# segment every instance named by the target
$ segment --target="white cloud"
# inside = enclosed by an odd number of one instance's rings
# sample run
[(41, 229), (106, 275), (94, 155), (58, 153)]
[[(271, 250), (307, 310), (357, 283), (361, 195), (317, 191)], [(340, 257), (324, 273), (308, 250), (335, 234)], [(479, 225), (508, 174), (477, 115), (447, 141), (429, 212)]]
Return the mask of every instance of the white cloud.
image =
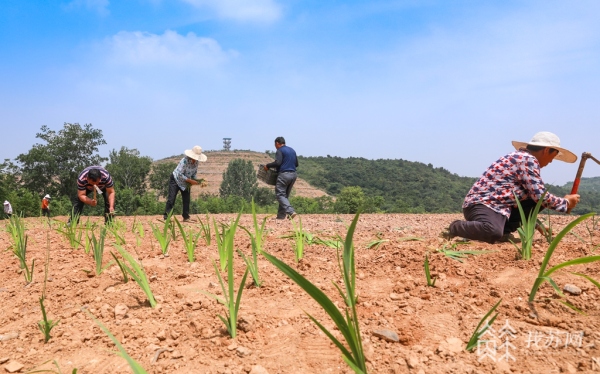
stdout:
[(108, 9), (109, 4), (109, 0), (74, 0), (66, 5), (65, 9), (70, 10), (81, 8), (83, 8), (94, 11), (102, 16), (106, 16), (110, 13)]
[(131, 32), (121, 31), (105, 41), (109, 50), (109, 59), (112, 63), (136, 66), (154, 66), (159, 65), (180, 68), (209, 68), (221, 65), (238, 54), (233, 51), (224, 51), (216, 40), (210, 38), (200, 37), (191, 32), (184, 36), (168, 29), (164, 34), (159, 35), (143, 32)]
[(219, 17), (241, 21), (268, 22), (274, 22), (280, 18), (282, 11), (280, 5), (273, 0), (182, 0), (198, 8), (208, 8), (213, 10)]

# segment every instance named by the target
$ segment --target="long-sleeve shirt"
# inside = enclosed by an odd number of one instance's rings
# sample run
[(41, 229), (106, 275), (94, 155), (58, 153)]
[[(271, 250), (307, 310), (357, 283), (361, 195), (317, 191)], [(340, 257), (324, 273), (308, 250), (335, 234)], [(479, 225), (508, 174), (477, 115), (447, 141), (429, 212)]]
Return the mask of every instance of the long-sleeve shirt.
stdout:
[(275, 167), (280, 172), (288, 172), (292, 171), (295, 172), (299, 164), (295, 150), (290, 147), (284, 145), (277, 149), (276, 154), (276, 160), (266, 165), (269, 169), (271, 167)]
[[(537, 203), (546, 189), (540, 174), (540, 166), (538, 160), (524, 149), (503, 156), (491, 165), (475, 183), (468, 193), (462, 207), (466, 208), (478, 204), (482, 204), (509, 218), (511, 212), (517, 205), (515, 193), (520, 201), (531, 199)], [(552, 194), (548, 192), (545, 196), (542, 206), (561, 212), (567, 212), (567, 200)]]
[(195, 179), (197, 174), (198, 162), (195, 162), (193, 165), (190, 161), (188, 157), (184, 157), (179, 163), (173, 172), (173, 175), (177, 184), (183, 192), (188, 187), (186, 180), (189, 179)]

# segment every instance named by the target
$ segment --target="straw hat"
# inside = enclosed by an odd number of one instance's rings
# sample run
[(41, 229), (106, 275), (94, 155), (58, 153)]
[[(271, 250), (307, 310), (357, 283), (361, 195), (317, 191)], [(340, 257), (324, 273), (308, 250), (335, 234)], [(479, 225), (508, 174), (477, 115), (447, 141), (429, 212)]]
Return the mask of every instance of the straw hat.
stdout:
[(9, 205), (9, 203), (6, 199), (4, 202), (4, 205)]
[(539, 132), (534, 135), (530, 142), (526, 142), (512, 141), (512, 145), (518, 150), (522, 148), (526, 148), (527, 145), (531, 145), (543, 147), (549, 147), (558, 150), (559, 152), (557, 156), (553, 159), (563, 161), (569, 163), (573, 163), (577, 160), (577, 156), (570, 151), (564, 148), (560, 147), (560, 140), (558, 136), (550, 132)]
[(188, 157), (201, 162), (205, 162), (207, 159), (206, 155), (202, 153), (202, 149), (201, 147), (196, 145), (190, 150), (185, 150), (184, 154)]
[(44, 199), (51, 199), (50, 195), (48, 194), (47, 193), (44, 197)]

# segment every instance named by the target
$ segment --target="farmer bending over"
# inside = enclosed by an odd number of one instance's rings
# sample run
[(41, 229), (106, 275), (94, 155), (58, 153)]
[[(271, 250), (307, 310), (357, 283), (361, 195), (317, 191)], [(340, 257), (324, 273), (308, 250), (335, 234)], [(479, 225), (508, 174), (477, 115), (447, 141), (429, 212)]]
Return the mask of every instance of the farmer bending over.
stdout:
[[(109, 173), (103, 168), (99, 166), (91, 166), (84, 169), (79, 175), (77, 181), (77, 196), (74, 201), (72, 214), (78, 217), (82, 214), (84, 205), (96, 206), (98, 195), (102, 194), (104, 201), (104, 211), (105, 223), (110, 222), (114, 214), (115, 196), (114, 183)], [(96, 199), (88, 197), (91, 193)], [(94, 194), (94, 189), (97, 192)]]
[[(516, 194), (527, 218), (532, 211), (546, 189), (540, 175), (540, 169), (551, 163), (554, 159), (570, 163), (574, 163), (577, 159), (576, 155), (560, 146), (560, 140), (555, 134), (548, 132), (537, 132), (528, 143), (524, 142), (512, 141), (516, 151), (502, 157), (492, 164), (475, 183), (468, 193), (462, 207), (466, 221), (459, 220), (452, 222), (447, 230), (443, 232), (441, 236), (447, 239), (457, 236), (489, 243), (505, 242), (513, 238), (511, 234), (521, 226), (521, 218), (515, 197)], [(545, 207), (560, 212), (566, 212), (568, 208), (574, 208), (581, 198), (578, 194), (567, 195), (563, 198), (554, 195), (549, 192), (545, 195), (541, 210)]]

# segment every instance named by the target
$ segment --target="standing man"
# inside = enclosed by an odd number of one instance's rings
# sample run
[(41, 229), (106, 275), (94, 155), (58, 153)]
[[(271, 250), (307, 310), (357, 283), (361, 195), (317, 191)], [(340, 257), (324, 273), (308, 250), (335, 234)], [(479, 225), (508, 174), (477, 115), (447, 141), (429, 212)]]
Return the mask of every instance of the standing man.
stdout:
[[(105, 223), (111, 222), (115, 209), (115, 193), (113, 180), (107, 170), (99, 166), (91, 166), (84, 169), (79, 175), (77, 181), (77, 196), (73, 205), (73, 214), (79, 217), (83, 211), (84, 205), (96, 206), (98, 195), (102, 194), (104, 201), (104, 213)], [(88, 197), (89, 193), (93, 193), (93, 198)], [(72, 217), (68, 220), (71, 221)]]
[(278, 137), (275, 139), (276, 157), (275, 161), (265, 165), (263, 169), (267, 170), (271, 167), (276, 167), (278, 174), (275, 189), (276, 196), (279, 203), (277, 218), (281, 220), (288, 218), (291, 219), (295, 218), (296, 214), (293, 207), (290, 205), (289, 198), (292, 188), (297, 178), (296, 169), (298, 166), (298, 160), (295, 150), (287, 146), (283, 137)]
[(197, 185), (205, 182), (196, 181), (196, 177), (198, 166), (198, 162), (204, 162), (208, 159), (206, 155), (202, 153), (202, 148), (197, 145), (190, 150), (184, 150), (185, 157), (183, 157), (169, 178), (168, 196), (163, 217), (165, 221), (171, 212), (175, 203), (177, 193), (180, 192), (182, 196), (183, 210), (182, 214), (183, 218), (183, 222), (190, 222), (190, 217), (189, 210), (191, 197), (190, 190), (192, 185)]
[(13, 212), (12, 207), (9, 201), (7, 200), (5, 200), (4, 203), (4, 212), (9, 219), (10, 219)]
[(49, 204), (51, 198), (49, 194), (46, 194), (42, 200), (41, 205), (42, 215), (48, 217), (48, 219), (50, 215)]
[(526, 216), (528, 216), (544, 193), (547, 192), (542, 203), (542, 207), (552, 209), (559, 212), (566, 212), (568, 208), (574, 208), (581, 198), (578, 194), (570, 194), (561, 198), (548, 192), (540, 175), (540, 169), (551, 163), (554, 159), (570, 163), (576, 162), (577, 158), (572, 152), (560, 147), (560, 140), (555, 134), (548, 132), (537, 132), (529, 142), (512, 141), (516, 150), (500, 158), (491, 165), (475, 183), (468, 193), (463, 204), (463, 213), (466, 221), (455, 221), (451, 223), (448, 230), (442, 233), (442, 237), (449, 239), (456, 236), (492, 243), (510, 241), (512, 232), (516, 231), (521, 225), (521, 218), (518, 208), (516, 198), (518, 198)]

